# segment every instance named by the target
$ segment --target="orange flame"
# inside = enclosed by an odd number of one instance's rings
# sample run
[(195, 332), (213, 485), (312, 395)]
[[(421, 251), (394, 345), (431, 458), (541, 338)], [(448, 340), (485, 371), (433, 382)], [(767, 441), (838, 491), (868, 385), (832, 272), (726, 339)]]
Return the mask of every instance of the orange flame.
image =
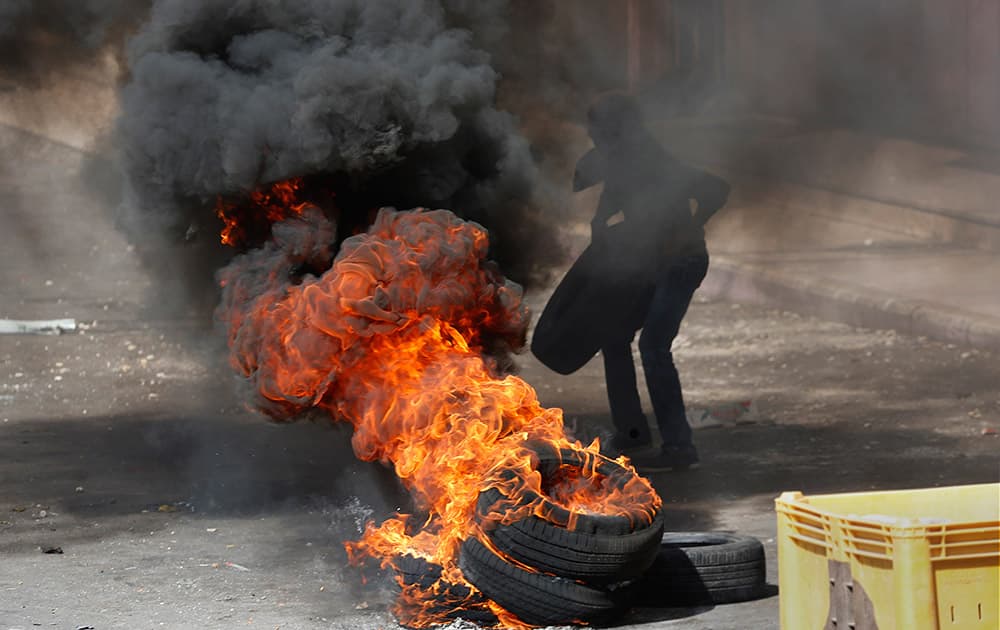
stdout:
[(303, 182), (301, 178), (293, 178), (274, 183), (251, 192), (248, 203), (240, 203), (220, 197), (216, 201), (215, 212), (224, 225), (220, 232), (220, 239), (223, 244), (235, 247), (246, 244), (249, 230), (261, 222), (266, 221), (268, 225), (281, 221), (293, 215), (300, 215), (310, 204), (298, 199)]
[[(408, 554), (442, 566), (441, 579), (432, 587), (405, 585), (394, 612), (406, 626), (423, 627), (442, 622), (442, 609), (464, 606), (460, 601), (442, 605), (441, 593), (456, 584), (477, 595), (456, 564), (460, 543), (479, 532), (474, 509), (481, 490), (495, 485), (509, 498), (494, 508), (496, 520), (512, 521), (532, 513), (546, 517), (540, 498), (587, 512), (651, 516), (661, 501), (646, 480), (636, 477), (622, 489), (611, 488), (594, 469), (566, 470), (544, 485), (525, 442), (537, 440), (598, 454), (598, 442), (585, 447), (565, 436), (561, 409), (543, 409), (530, 385), (516, 376), (503, 376), (485, 348), (515, 350), (523, 346), (528, 318), (520, 287), (506, 280), (487, 259), (487, 231), (446, 211), (380, 211), (369, 232), (347, 239), (330, 269), (319, 277), (308, 276), (299, 284), (290, 284), (283, 270), (292, 255), (276, 250), (267, 265), (245, 254), (220, 274), (225, 289), (218, 316), (228, 323), (233, 366), (255, 385), (260, 409), (280, 420), (310, 408), (321, 408), (354, 426), (352, 445), (358, 458), (392, 465), (424, 515), (422, 521), (398, 515), (377, 526), (370, 523), (360, 540), (345, 545), (354, 564), (372, 557), (389, 569), (395, 559)], [(333, 232), (319, 213), (295, 211), (304, 233)], [(491, 602), (490, 606), (506, 626), (518, 628), (528, 626)]]

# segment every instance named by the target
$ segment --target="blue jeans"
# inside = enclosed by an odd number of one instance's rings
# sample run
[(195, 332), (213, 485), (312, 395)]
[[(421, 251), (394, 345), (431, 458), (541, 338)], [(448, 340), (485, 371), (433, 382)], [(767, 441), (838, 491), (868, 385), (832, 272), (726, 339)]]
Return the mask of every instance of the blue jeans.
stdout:
[[(642, 322), (639, 348), (650, 397), (664, 446), (679, 447), (692, 445), (692, 432), (687, 420), (679, 376), (673, 361), (671, 348), (694, 293), (701, 284), (707, 272), (709, 262), (707, 253), (674, 258), (658, 273), (649, 307)], [(602, 349), (612, 419), (619, 438), (626, 445), (640, 445), (649, 443), (651, 439), (647, 422), (642, 412), (631, 345), (636, 331), (630, 330)]]

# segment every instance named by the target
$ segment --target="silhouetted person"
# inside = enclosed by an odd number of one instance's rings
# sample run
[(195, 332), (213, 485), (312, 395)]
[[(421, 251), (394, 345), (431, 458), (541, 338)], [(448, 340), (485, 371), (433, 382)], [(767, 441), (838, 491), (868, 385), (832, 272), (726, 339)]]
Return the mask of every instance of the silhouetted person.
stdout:
[[(603, 181), (604, 187), (592, 225), (592, 241), (597, 246), (610, 237), (608, 220), (621, 211), (623, 219), (615, 229), (614, 244), (605, 244), (611, 256), (639, 257), (643, 264), (641, 274), (647, 278), (645, 295), (637, 299), (638, 311), (633, 325), (610, 332), (602, 349), (611, 414), (616, 431), (612, 444), (615, 450), (633, 454), (633, 464), (645, 471), (682, 470), (697, 464), (698, 457), (686, 415), (679, 376), (673, 361), (671, 348), (694, 293), (704, 279), (709, 263), (703, 225), (726, 202), (730, 188), (724, 180), (680, 162), (668, 153), (645, 127), (637, 103), (625, 94), (612, 94), (597, 101), (588, 111), (588, 129), (595, 147), (579, 161), (574, 178), (574, 190), (581, 190)], [(631, 346), (637, 328), (641, 328), (639, 347), (652, 405), (662, 439), (660, 451), (642, 456), (643, 447), (651, 446), (650, 429), (641, 407)], [(622, 308), (628, 305), (607, 305), (611, 308)]]

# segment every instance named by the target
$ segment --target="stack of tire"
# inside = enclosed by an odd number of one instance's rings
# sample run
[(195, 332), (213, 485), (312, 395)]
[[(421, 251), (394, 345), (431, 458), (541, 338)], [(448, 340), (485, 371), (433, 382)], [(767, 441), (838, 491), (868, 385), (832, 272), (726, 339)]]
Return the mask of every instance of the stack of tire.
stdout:
[[(663, 536), (663, 520), (659, 510), (648, 504), (636, 504), (634, 513), (618, 515), (573, 512), (543, 496), (522, 488), (520, 501), (538, 506), (527, 517), (504, 524), (491, 517), (491, 511), (506, 499), (498, 488), (488, 488), (480, 494), (477, 509), (482, 538), (471, 537), (462, 546), (459, 563), (465, 578), (487, 597), (527, 624), (542, 626), (576, 623), (599, 624), (608, 622), (628, 608), (636, 594), (640, 579), (656, 561)], [(554, 475), (560, 466), (577, 466), (586, 471), (595, 471), (620, 490), (636, 474), (613, 461), (587, 451), (536, 446), (537, 468), (544, 481)]]
[[(466, 580), (477, 588), (478, 593), (461, 584), (440, 584), (441, 567), (411, 556), (399, 556), (394, 564), (401, 586), (435, 587), (438, 598), (430, 614), (443, 619), (461, 618), (491, 627), (498, 621), (488, 604), (490, 599), (526, 624), (537, 626), (576, 624), (603, 625), (611, 622), (634, 605), (649, 608), (709, 606), (757, 599), (767, 595), (764, 548), (756, 538), (724, 532), (664, 532), (663, 515), (648, 502), (637, 502), (634, 513), (615, 516), (571, 510), (516, 484), (518, 478), (512, 471), (504, 480), (504, 487), (521, 497), (520, 503), (534, 506), (529, 515), (512, 522), (499, 522), (492, 510), (510, 503), (496, 486), (481, 491), (476, 514), (482, 533), (463, 542), (458, 562)], [(536, 444), (532, 446), (544, 487), (561, 466), (573, 466), (605, 476), (613, 488), (622, 489), (636, 473), (593, 452)]]

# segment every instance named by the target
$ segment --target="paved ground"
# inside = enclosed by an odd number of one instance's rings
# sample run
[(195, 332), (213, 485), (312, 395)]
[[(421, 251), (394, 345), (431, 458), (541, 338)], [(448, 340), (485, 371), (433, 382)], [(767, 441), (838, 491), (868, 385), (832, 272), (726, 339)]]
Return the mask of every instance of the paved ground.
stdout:
[[(22, 156), (0, 175), (7, 229), (1, 235), (0, 302), (5, 318), (75, 317), (86, 325), (80, 332), (56, 336), (0, 336), (0, 628), (304, 628), (394, 628), (386, 607), (391, 595), (377, 579), (364, 586), (360, 575), (346, 566), (340, 542), (357, 535), (359, 525), (406, 503), (390, 474), (350, 457), (346, 430), (321, 423), (275, 426), (243, 410), (215, 335), (193, 320), (162, 317), (158, 293), (140, 269), (133, 249), (111, 227), (106, 207), (78, 179), (87, 165), (80, 153), (5, 129), (0, 136), (6, 154)], [(771, 584), (776, 584), (774, 497), (785, 489), (809, 493), (934, 486), (999, 480), (996, 429), (1000, 427), (1000, 367), (994, 354), (881, 331), (864, 330), (759, 307), (712, 301), (694, 304), (676, 348), (691, 407), (708, 408), (754, 399), (754, 423), (699, 431), (704, 468), (685, 474), (652, 478), (667, 503), (668, 528), (679, 530), (729, 529), (758, 536), (766, 543)], [(524, 356), (523, 373), (549, 405), (560, 406), (582, 436), (608, 426), (601, 368), (597, 361), (571, 377), (557, 377)], [(777, 628), (777, 596), (755, 602), (700, 610), (641, 610), (624, 620), (623, 628)], [(545, 301), (542, 293), (530, 296), (536, 307)]]

